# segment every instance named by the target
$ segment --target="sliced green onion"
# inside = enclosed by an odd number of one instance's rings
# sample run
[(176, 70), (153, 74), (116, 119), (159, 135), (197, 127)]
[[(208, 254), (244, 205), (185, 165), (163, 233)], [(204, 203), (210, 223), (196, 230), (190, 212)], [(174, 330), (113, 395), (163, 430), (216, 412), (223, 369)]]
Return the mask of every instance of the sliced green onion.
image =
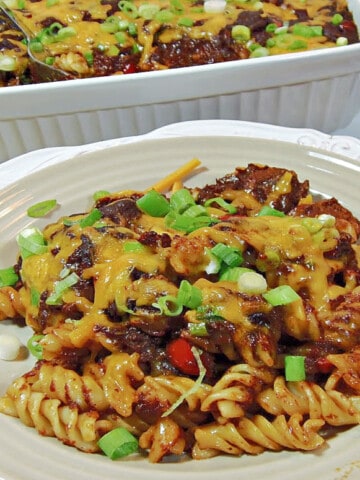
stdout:
[(236, 25), (234, 26), (233, 26), (231, 31), (231, 35), (234, 40), (238, 42), (245, 42), (251, 39), (251, 31), (249, 27), (244, 25)]
[(19, 279), (19, 277), (15, 271), (14, 267), (7, 267), (9, 268), (1, 269), (0, 272), (0, 287), (8, 286), (12, 286), (16, 284)]
[(44, 48), (39, 38), (33, 38), (35, 39), (31, 39), (29, 45), (31, 51), (35, 53), (39, 53), (43, 52)]
[(262, 207), (258, 213), (257, 216), (272, 216), (283, 217), (287, 216), (282, 212), (274, 208), (267, 205), (266, 205)]
[(16, 58), (9, 55), (1, 54), (0, 55), (0, 70), (3, 71), (10, 72), (16, 70), (17, 62)]
[(64, 27), (59, 29), (55, 37), (57, 42), (65, 39), (71, 37), (76, 36), (77, 32), (76, 32), (75, 28), (71, 27)]
[(270, 23), (265, 27), (265, 31), (268, 33), (274, 33), (275, 31), (278, 27), (279, 26), (274, 23)]
[(288, 355), (290, 356), (285, 356), (285, 375), (286, 381), (303, 381), (306, 379), (305, 360), (305, 356), (294, 356)]
[(145, 3), (140, 5), (138, 10), (139, 12), (140, 17), (144, 18), (145, 20), (149, 20), (153, 19), (156, 13), (160, 10), (160, 6), (156, 4), (151, 4), (153, 3), (147, 4)]
[(250, 269), (245, 267), (233, 267), (231, 268), (227, 268), (222, 271), (220, 275), (219, 280), (224, 281), (222, 280), (227, 281), (238, 282), (240, 276), (245, 273), (248, 272), (252, 272), (254, 271)]
[(202, 322), (198, 323), (189, 323), (188, 326), (189, 331), (191, 335), (196, 336), (200, 336), (200, 337), (209, 335), (208, 334), (207, 327), (205, 322)]
[(241, 264), (243, 260), (241, 251), (229, 246), (222, 243), (219, 243), (211, 249), (211, 253), (221, 259), (224, 263), (230, 267), (235, 267)]
[(27, 347), (29, 351), (33, 356), (39, 360), (42, 359), (43, 352), (43, 348), (40, 343), (41, 341), (45, 336), (46, 335), (39, 334), (35, 334), (28, 340), (27, 345)]
[(87, 216), (83, 218), (79, 221), (79, 225), (81, 228), (85, 228), (86, 227), (91, 226), (99, 220), (102, 216), (102, 214), (100, 210), (96, 208), (94, 208)]
[(221, 316), (219, 311), (216, 307), (207, 305), (201, 305), (197, 308), (196, 313), (196, 315), (197, 319), (207, 321), (221, 321), (225, 319)]
[(291, 43), (290, 44), (287, 48), (289, 49), (287, 50), (294, 50), (305, 49), (308, 47), (308, 43), (306, 41), (297, 39), (298, 40), (295, 40)]
[(201, 205), (196, 205), (196, 204), (192, 206), (191, 206), (184, 211), (182, 215), (185, 217), (191, 217), (193, 218), (201, 216), (209, 216), (205, 207)]
[(138, 451), (138, 441), (128, 430), (123, 427), (118, 427), (113, 430), (107, 433), (98, 440), (98, 445), (103, 452), (108, 457), (113, 460), (132, 454)]
[(188, 27), (192, 27), (194, 23), (194, 21), (190, 18), (184, 17), (179, 19), (178, 24), (180, 26)]
[(215, 197), (207, 200), (204, 204), (205, 207), (207, 207), (211, 206), (212, 203), (215, 203), (222, 208), (228, 212), (232, 214), (237, 212), (237, 208), (231, 204), (230, 204), (220, 197)]
[(67, 290), (78, 282), (80, 279), (77, 274), (74, 272), (59, 281), (55, 282), (54, 288), (54, 292), (46, 299), (46, 305), (57, 305), (61, 304), (63, 295), (65, 292)]
[(191, 194), (187, 189), (183, 188), (178, 190), (171, 195), (170, 200), (170, 208), (176, 212), (181, 214), (183, 213), (189, 208), (195, 205), (195, 201)]
[(124, 242), (123, 246), (123, 250), (125, 253), (138, 252), (143, 252), (146, 250), (144, 245), (139, 242), (140, 241), (134, 240), (128, 240)]
[(57, 202), (55, 199), (51, 199), (36, 203), (27, 209), (27, 215), (34, 218), (38, 218), (43, 217), (53, 210), (57, 206)]
[(135, 37), (137, 34), (137, 24), (133, 22), (129, 22), (128, 25), (127, 29), (130, 36)]
[(293, 288), (288, 285), (281, 285), (267, 292), (262, 294), (265, 299), (273, 306), (287, 305), (302, 298), (293, 290)]
[(246, 272), (239, 276), (238, 285), (239, 291), (245, 293), (253, 295), (265, 293), (267, 289), (267, 283), (265, 278), (260, 274), (254, 271)]
[(168, 200), (164, 196), (155, 190), (151, 190), (136, 201), (138, 208), (148, 215), (155, 217), (164, 217), (168, 213), (170, 209), (170, 205)]
[(218, 221), (207, 215), (200, 215), (194, 218), (187, 216), (183, 214), (178, 214), (174, 211), (170, 211), (165, 218), (165, 223), (166, 227), (171, 228), (175, 230), (184, 231), (185, 233), (189, 233), (203, 227), (210, 225)]
[(169, 415), (180, 406), (185, 399), (191, 395), (197, 392), (201, 385), (204, 379), (206, 374), (206, 370), (202, 362), (200, 357), (201, 353), (196, 347), (192, 347), (191, 350), (194, 356), (198, 366), (199, 370), (199, 375), (198, 377), (190, 389), (183, 393), (173, 404), (167, 411), (162, 414), (162, 417), (165, 417)]
[(34, 288), (31, 288), (30, 291), (30, 301), (31, 305), (36, 307), (39, 306), (40, 300), (40, 292)]
[(171, 11), (177, 15), (182, 14), (184, 11), (184, 6), (181, 1), (182, 0), (170, 0), (171, 10)]
[(156, 12), (154, 19), (160, 23), (167, 23), (172, 21), (174, 17), (174, 13), (171, 11), (167, 9), (162, 9), (164, 10), (160, 10), (157, 14)]
[(92, 52), (85, 52), (84, 55), (84, 57), (86, 61), (89, 66), (92, 66), (94, 61), (94, 57)]
[(183, 309), (183, 306), (179, 301), (177, 297), (170, 295), (164, 295), (166, 296), (159, 297), (157, 301), (158, 302), (151, 304), (155, 307), (159, 309), (162, 315), (170, 316), (176, 316), (180, 315)]
[(36, 254), (41, 254), (47, 252), (48, 248), (42, 233), (38, 228), (34, 227), (30, 227), (25, 229), (17, 235), (17, 243), (20, 249), (20, 253), (23, 259)]
[(340, 13), (335, 13), (337, 14), (334, 14), (331, 20), (331, 23), (335, 25), (339, 25), (343, 22), (344, 18), (343, 17)]
[(109, 191), (105, 190), (99, 190), (95, 192), (94, 191), (93, 197), (94, 201), (96, 201), (103, 198), (107, 197), (112, 194)]
[(341, 37), (343, 36), (336, 38), (336, 45), (339, 46), (343, 46), (348, 45), (348, 41), (347, 37)]
[(192, 285), (186, 280), (182, 280), (178, 291), (177, 298), (178, 302), (182, 305), (187, 307), (191, 309), (194, 309), (200, 306), (202, 302), (202, 293), (200, 289)]
[(250, 58), (262, 58), (268, 56), (269, 56), (269, 50), (265, 47), (263, 47), (259, 46), (258, 48), (254, 49), (250, 55)]
[(127, 34), (125, 32), (121, 31), (117, 32), (115, 34), (116, 41), (117, 41), (119, 45), (122, 45), (126, 43), (127, 39)]
[(139, 15), (138, 11), (137, 6), (130, 1), (126, 0), (120, 0), (120, 2), (118, 4), (119, 9), (123, 12), (129, 16), (134, 19), (138, 17)]
[(292, 32), (296, 35), (302, 36), (308, 38), (319, 36), (322, 36), (323, 31), (321, 26), (311, 25), (307, 25), (299, 23), (295, 23), (297, 24), (294, 24)]

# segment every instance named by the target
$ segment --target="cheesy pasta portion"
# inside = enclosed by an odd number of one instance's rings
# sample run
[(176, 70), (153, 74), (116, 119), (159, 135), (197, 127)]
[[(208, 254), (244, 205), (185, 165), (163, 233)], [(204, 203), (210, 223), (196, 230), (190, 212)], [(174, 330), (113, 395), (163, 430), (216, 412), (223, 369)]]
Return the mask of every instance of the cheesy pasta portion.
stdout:
[(11, 383), (0, 402), (0, 412), (19, 418), (25, 425), (36, 429), (41, 435), (57, 437), (63, 443), (89, 453), (106, 453), (112, 459), (136, 452), (157, 463), (171, 455), (205, 459), (221, 454), (256, 455), (266, 451), (323, 449), (331, 432), (360, 423), (360, 316), (359, 221), (334, 198), (314, 200), (307, 180), (301, 181), (293, 170), (249, 163), (203, 187), (189, 188), (176, 181), (169, 191), (160, 191), (168, 182), (162, 182), (145, 191), (100, 192), (90, 211), (64, 216), (41, 231), (31, 226), (18, 234), (19, 258), (11, 270), (13, 279), (0, 288), (0, 319), (20, 318), (35, 332), (28, 345), (38, 358), (32, 370)]

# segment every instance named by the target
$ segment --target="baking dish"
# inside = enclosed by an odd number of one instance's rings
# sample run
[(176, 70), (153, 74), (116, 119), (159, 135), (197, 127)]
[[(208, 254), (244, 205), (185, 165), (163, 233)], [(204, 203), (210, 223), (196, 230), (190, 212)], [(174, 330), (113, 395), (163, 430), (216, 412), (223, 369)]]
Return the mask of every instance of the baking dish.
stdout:
[[(216, 64), (118, 76), (66, 81), (48, 84), (17, 86), (0, 90), (0, 162), (35, 149), (64, 145), (79, 145), (119, 137), (141, 134), (170, 123), (201, 119), (237, 119), (285, 126), (314, 128), (328, 133), (349, 123), (360, 107), (360, 43), (342, 47)], [(360, 21), (360, 0), (349, 0), (349, 6), (359, 29)]]

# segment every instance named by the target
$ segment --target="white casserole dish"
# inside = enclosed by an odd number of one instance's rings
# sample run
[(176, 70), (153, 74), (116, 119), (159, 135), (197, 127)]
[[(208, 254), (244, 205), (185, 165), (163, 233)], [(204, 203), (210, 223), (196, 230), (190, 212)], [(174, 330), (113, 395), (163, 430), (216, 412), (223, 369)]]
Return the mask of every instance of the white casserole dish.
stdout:
[[(170, 123), (202, 119), (232, 119), (260, 122), (291, 127), (305, 127), (320, 130), (329, 133), (348, 124), (360, 108), (360, 43), (343, 47), (333, 48), (218, 64), (128, 75), (78, 80), (48, 84), (9, 87), (0, 89), (0, 162), (35, 149), (64, 145), (79, 145), (113, 138), (142, 134)], [(349, 7), (360, 31), (360, 0), (348, 0)]]

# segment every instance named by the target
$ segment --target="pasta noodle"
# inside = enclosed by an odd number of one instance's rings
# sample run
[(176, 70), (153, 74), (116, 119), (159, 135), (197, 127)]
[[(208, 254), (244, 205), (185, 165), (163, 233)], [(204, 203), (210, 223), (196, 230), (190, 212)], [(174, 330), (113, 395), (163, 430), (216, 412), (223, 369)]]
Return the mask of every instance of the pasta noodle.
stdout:
[[(19, 254), (14, 267), (17, 282), (0, 288), (0, 319), (22, 319), (34, 332), (34, 351), (38, 358), (31, 370), (13, 381), (0, 399), (0, 413), (19, 418), (23, 424), (87, 453), (103, 453), (102, 437), (120, 428), (135, 436), (139, 454), (154, 462), (187, 455), (199, 461), (219, 454), (257, 455), (265, 451), (322, 449), (334, 430), (349, 428), (360, 423), (360, 281), (359, 248), (360, 222), (335, 199), (313, 201), (308, 181), (300, 181), (294, 171), (250, 163), (206, 186), (190, 188), (183, 185), (183, 179), (200, 164), (196, 158), (144, 192), (133, 190), (103, 194), (87, 212), (65, 216), (39, 230), (31, 228), (18, 234)], [(19, 239), (25, 234), (27, 250)]]

